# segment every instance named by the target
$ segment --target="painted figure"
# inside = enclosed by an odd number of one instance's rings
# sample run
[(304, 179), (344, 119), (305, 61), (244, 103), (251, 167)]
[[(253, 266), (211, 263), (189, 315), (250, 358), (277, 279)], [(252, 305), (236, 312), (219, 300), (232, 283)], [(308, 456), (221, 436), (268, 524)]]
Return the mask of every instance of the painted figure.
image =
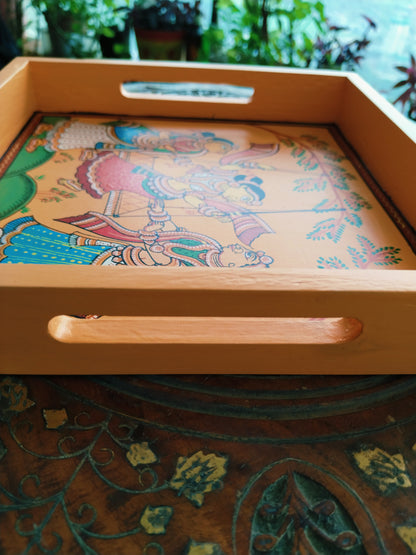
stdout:
[[(43, 223), (31, 217), (13, 220), (4, 226), (0, 247), (1, 263), (22, 262), (24, 253), (31, 252), (29, 259), (41, 263), (66, 263), (107, 265), (244, 267), (249, 266), (269, 266), (274, 260), (263, 252), (253, 249), (253, 242), (263, 234), (274, 232), (255, 212), (265, 197), (262, 178), (254, 170), (261, 168), (258, 161), (278, 153), (278, 144), (249, 142), (241, 146), (210, 131), (190, 130), (166, 126), (162, 129), (143, 122), (115, 121), (95, 123), (92, 119), (46, 116), (38, 126), (22, 151), (30, 163), (30, 170), (49, 162), (55, 176), (55, 163), (65, 163), (53, 187), (36, 192), (40, 202), (61, 202), (85, 193), (92, 199), (106, 201), (95, 206), (89, 202), (86, 213), (70, 212), (70, 201), (64, 206), (69, 208), (66, 214), (61, 211)], [(233, 231), (235, 239), (222, 244), (194, 226), (198, 219), (214, 218), (219, 224), (227, 224), (226, 237)], [(12, 173), (10, 186), (15, 191), (17, 180), (27, 199), (40, 184), (41, 175), (27, 176), (23, 168), (18, 174)], [(192, 216), (192, 230), (184, 228), (185, 216)], [(135, 230), (130, 228), (126, 221), (136, 221)], [(136, 218), (147, 217), (146, 222), (139, 225)], [(67, 233), (68, 225), (77, 230), (72, 233)], [(26, 183), (32, 184), (28, 194)], [(57, 229), (53, 229), (53, 221), (57, 222)], [(66, 166), (70, 171), (65, 177)], [(180, 217), (180, 225), (174, 222)], [(61, 192), (72, 191), (64, 196)]]
[(234, 171), (227, 171), (214, 168), (210, 171), (199, 165), (196, 172), (190, 170), (183, 176), (174, 178), (160, 173), (145, 165), (139, 166), (110, 151), (98, 152), (92, 159), (85, 160), (78, 168), (75, 175), (76, 181), (70, 184), (78, 186), (91, 196), (98, 199), (108, 194), (108, 200), (104, 211), (104, 215), (117, 217), (123, 191), (136, 194), (147, 199), (149, 206), (158, 206), (165, 209), (165, 202), (172, 200), (183, 199), (200, 214), (207, 217), (214, 217), (223, 222), (231, 222), (237, 238), (248, 246), (262, 233), (272, 233), (271, 228), (251, 211), (252, 205), (260, 205), (264, 197), (261, 178), (238, 174)]
[(201, 132), (185, 133), (161, 131), (136, 122), (121, 121), (98, 124), (81, 121), (74, 119), (64, 119), (59, 121), (54, 125), (41, 124), (35, 132), (32, 140), (28, 146), (29, 150), (35, 150), (38, 146), (42, 146), (47, 150), (53, 152), (67, 151), (74, 149), (83, 149), (83, 158), (93, 154), (89, 151), (109, 150), (120, 151), (127, 150), (149, 155), (160, 156), (168, 155), (174, 157), (202, 156), (212, 148), (224, 154), (228, 152), (233, 148), (233, 144), (226, 139), (218, 138), (212, 132)]
[[(223, 247), (216, 241), (208, 236), (184, 230), (170, 231), (151, 229), (136, 232), (123, 228), (106, 216), (90, 214), (90, 223), (103, 226), (104, 239), (91, 239), (75, 233), (70, 235), (52, 230), (44, 226), (31, 217), (23, 217), (8, 223), (4, 228), (0, 241), (0, 263), (14, 263), (104, 265), (164, 266), (255, 267), (268, 267), (274, 260), (261, 251), (256, 252), (238, 244), (228, 245)], [(105, 226), (112, 231), (105, 231)], [(84, 227), (80, 221), (79, 227)]]

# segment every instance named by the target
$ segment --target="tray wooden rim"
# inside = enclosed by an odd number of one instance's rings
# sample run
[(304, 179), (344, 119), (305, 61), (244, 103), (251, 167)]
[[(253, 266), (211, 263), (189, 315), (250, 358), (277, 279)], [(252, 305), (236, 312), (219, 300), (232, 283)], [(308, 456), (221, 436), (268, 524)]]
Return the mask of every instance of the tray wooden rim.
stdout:
[[(62, 345), (47, 334), (47, 324), (55, 315), (68, 314), (230, 316), (331, 318), (340, 316), (357, 318), (363, 323), (363, 333), (354, 341), (341, 345), (264, 345), (259, 354), (249, 346), (211, 345), (217, 354), (216, 364), (212, 365), (208, 350), (200, 345), (127, 345), (123, 350), (124, 372), (249, 373), (260, 367), (264, 372), (305, 373), (369, 373), (414, 372), (416, 365), (414, 342), (416, 299), (416, 272), (409, 270), (315, 270), (311, 271), (198, 269), (64, 267), (4, 264), (1, 270), (0, 302), (4, 308), (0, 325), (1, 372), (30, 373), (113, 373), (120, 360), (112, 345)], [(23, 58), (16, 60), (0, 73), (0, 101), (11, 108), (0, 112), (0, 129), (6, 130), (0, 139), (1, 155), (35, 111), (91, 112), (94, 105), (99, 113), (165, 117), (175, 107), (176, 117), (240, 120), (255, 120), (282, 121), (304, 121), (337, 125), (385, 192), (412, 226), (416, 228), (416, 192), (409, 185), (414, 179), (414, 160), (416, 156), (416, 128), (356, 75), (347, 73), (244, 67), (173, 63), (85, 61)], [(204, 101), (127, 99), (120, 96), (120, 80), (154, 80), (162, 69), (165, 81), (178, 80), (255, 85), (256, 92), (252, 102), (246, 105)]]

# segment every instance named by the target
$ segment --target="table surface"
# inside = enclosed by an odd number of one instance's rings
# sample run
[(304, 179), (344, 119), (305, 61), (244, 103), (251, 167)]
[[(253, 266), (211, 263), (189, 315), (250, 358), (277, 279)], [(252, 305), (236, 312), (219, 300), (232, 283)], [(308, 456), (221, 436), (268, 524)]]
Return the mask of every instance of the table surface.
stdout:
[(416, 378), (411, 376), (315, 377), (254, 376), (14, 377), (0, 378), (0, 528), (8, 533), (1, 533), (0, 550), (3, 554), (40, 553), (78, 553), (168, 555), (328, 553), (408, 554), (415, 552), (416, 470)]

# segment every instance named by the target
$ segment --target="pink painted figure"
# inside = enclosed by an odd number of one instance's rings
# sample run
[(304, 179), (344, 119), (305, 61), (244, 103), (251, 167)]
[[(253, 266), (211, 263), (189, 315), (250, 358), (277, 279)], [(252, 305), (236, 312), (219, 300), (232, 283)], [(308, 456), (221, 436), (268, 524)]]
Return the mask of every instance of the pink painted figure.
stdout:
[(102, 198), (105, 194), (109, 195), (104, 213), (106, 215), (117, 216), (117, 207), (120, 201), (120, 194), (125, 191), (139, 195), (147, 199), (150, 206), (165, 208), (166, 202), (177, 199), (183, 199), (203, 216), (216, 218), (222, 221), (230, 221), (233, 225), (237, 238), (243, 243), (249, 246), (262, 233), (272, 233), (272, 229), (251, 211), (252, 205), (260, 205), (265, 195), (261, 187), (262, 181), (259, 177), (242, 175), (235, 171), (214, 169), (210, 172), (201, 166), (197, 166), (197, 171), (188, 171), (182, 178), (173, 178), (162, 174), (145, 165), (139, 166), (110, 151), (101, 151), (91, 159), (86, 160), (78, 167), (75, 177), (81, 188), (94, 198)]

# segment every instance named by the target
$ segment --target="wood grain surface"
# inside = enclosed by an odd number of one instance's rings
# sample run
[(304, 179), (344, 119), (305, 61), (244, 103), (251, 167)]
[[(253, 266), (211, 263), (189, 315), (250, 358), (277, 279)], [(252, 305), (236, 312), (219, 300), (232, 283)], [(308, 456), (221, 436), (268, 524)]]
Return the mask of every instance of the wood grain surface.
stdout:
[(35, 553), (179, 555), (333, 554), (380, 554), (403, 555), (414, 553), (416, 497), (414, 493), (416, 478), (416, 378), (399, 376), (349, 377), (217, 376), (168, 376), (25, 377), (3, 376), (0, 381), (0, 552), (9, 555)]

